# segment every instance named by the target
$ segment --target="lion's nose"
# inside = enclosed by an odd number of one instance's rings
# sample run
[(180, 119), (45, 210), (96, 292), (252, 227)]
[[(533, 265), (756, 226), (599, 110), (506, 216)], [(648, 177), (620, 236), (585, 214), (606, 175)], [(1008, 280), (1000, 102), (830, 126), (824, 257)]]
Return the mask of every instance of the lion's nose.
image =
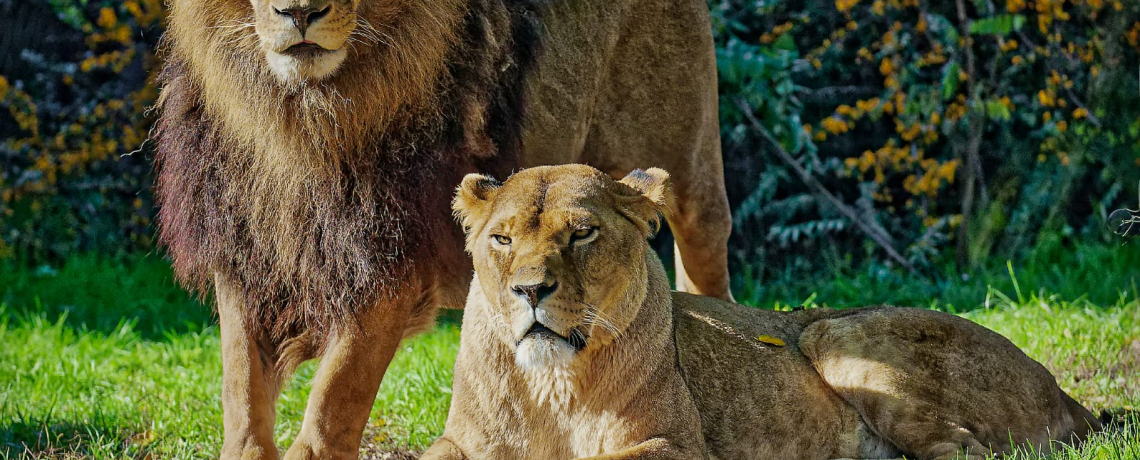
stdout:
[(274, 8), (275, 12), (280, 15), (290, 17), (294, 25), (300, 32), (302, 37), (304, 37), (308, 27), (313, 23), (328, 15), (332, 6), (327, 4), (322, 7), (314, 6), (303, 6), (291, 7), (280, 10)]
[(512, 291), (517, 295), (524, 298), (532, 308), (536, 308), (543, 300), (555, 292), (558, 286), (557, 281), (544, 282), (546, 283), (527, 285), (517, 285), (512, 287)]

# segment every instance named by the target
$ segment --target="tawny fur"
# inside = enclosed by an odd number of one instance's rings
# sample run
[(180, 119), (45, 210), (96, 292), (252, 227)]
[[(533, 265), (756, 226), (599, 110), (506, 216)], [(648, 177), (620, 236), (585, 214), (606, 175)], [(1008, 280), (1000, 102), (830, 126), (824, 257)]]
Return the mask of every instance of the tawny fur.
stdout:
[[(376, 390), (401, 337), (429, 327), (439, 306), (461, 307), (470, 281), (462, 234), (449, 216), (451, 193), (467, 172), (504, 175), (521, 166), (574, 162), (592, 163), (619, 177), (640, 164), (655, 164), (675, 171), (678, 197), (669, 223), (677, 239), (679, 288), (729, 298), (726, 245), (731, 225), (720, 158), (715, 61), (707, 7), (703, 1), (580, 0), (543, 2), (534, 0), (172, 0), (161, 75), (160, 116), (155, 130), (159, 237), (171, 256), (178, 279), (202, 293), (215, 292), (226, 345), (223, 349), (224, 458), (277, 459), (273, 430), (277, 392), (297, 363), (322, 358), (301, 429), (285, 458), (353, 458)], [(321, 16), (306, 28), (300, 27), (291, 11), (300, 8)], [(289, 51), (300, 44), (324, 48), (309, 61)]]
[[(450, 187), (423, 187), (435, 183), (456, 183), (463, 174), (486, 166), (481, 159), (495, 155), (506, 171), (518, 160), (521, 77), (533, 56), (537, 31), (521, 1), (513, 12), (495, 2), (362, 2), (354, 34), (366, 42), (348, 48), (348, 64), (330, 79), (282, 85), (267, 67), (254, 27), (253, 7), (246, 0), (216, 0), (208, 3), (181, 1), (172, 2), (158, 131), (159, 157), (160, 236), (170, 249), (178, 275), (193, 286), (207, 290), (216, 271), (240, 279), (252, 307), (251, 319), (270, 326), (275, 341), (283, 341), (305, 325), (327, 328), (348, 320), (355, 312), (400, 289), (400, 283), (420, 268), (415, 261), (456, 248), (446, 212)], [(445, 107), (468, 106), (478, 116), (445, 114)], [(471, 138), (470, 132), (484, 133), (493, 120), (496, 139)], [(532, 41), (515, 43), (516, 36)]]
[[(1095, 418), (1060, 389), (1051, 374), (1002, 336), (961, 318), (930, 310), (884, 307), (847, 310), (818, 309), (784, 312), (752, 309), (724, 301), (670, 291), (663, 267), (645, 240), (670, 194), (669, 176), (659, 169), (633, 173), (619, 183), (585, 165), (524, 169), (502, 184), (484, 176), (468, 176), (453, 204), (468, 230), (468, 246), (477, 267), (465, 314), (450, 411), (444, 434), (424, 455), (422, 460), (605, 459), (814, 459), (854, 458), (979, 459), (1027, 445), (1043, 453), (1055, 448), (1057, 441), (1078, 442), (1100, 426)], [(586, 339), (580, 351), (543, 369), (519, 365), (519, 356), (542, 344), (553, 349), (577, 333)], [(519, 287), (539, 283), (553, 288), (542, 300), (520, 295)], [(536, 321), (556, 333), (533, 332)]]

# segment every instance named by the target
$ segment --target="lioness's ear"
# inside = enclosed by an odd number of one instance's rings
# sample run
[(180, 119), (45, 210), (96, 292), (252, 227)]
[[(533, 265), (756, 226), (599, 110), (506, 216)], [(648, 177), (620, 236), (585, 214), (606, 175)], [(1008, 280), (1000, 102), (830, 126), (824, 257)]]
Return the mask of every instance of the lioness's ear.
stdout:
[(674, 195), (669, 174), (664, 170), (657, 168), (651, 168), (647, 170), (634, 170), (619, 182), (631, 188), (640, 196), (626, 207), (632, 213), (647, 226), (646, 231), (647, 236), (653, 236), (660, 228), (662, 215), (668, 215), (674, 203)]
[(491, 201), (497, 193), (502, 183), (491, 177), (479, 174), (468, 174), (457, 189), (452, 205), (453, 213), (460, 221), (466, 234), (471, 232), (475, 223), (481, 221), (484, 216)]

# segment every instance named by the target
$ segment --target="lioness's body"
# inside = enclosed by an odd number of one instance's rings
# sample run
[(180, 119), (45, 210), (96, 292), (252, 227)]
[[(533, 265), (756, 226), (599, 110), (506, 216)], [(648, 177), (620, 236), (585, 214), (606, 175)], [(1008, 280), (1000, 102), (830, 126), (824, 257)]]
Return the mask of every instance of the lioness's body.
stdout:
[[(792, 312), (757, 310), (711, 298), (671, 292), (662, 265), (644, 241), (644, 230), (654, 218), (647, 212), (668, 201), (662, 173), (633, 175), (619, 184), (587, 168), (570, 166), (522, 171), (500, 186), (481, 180), (465, 181), (455, 205), (469, 231), (468, 246), (474, 257), (477, 275), (468, 298), (448, 420), (443, 437), (425, 453), (423, 460), (494, 459), (785, 459), (896, 458), (903, 454), (920, 459), (977, 458), (1024, 443), (1046, 452), (1052, 440), (1081, 439), (1099, 423), (1060, 389), (1049, 372), (996, 333), (961, 318), (928, 310), (882, 307), (851, 310), (814, 309)], [(565, 235), (586, 221), (594, 229), (584, 241)], [(549, 287), (544, 296), (519, 296), (536, 280)], [(630, 188), (646, 194), (640, 203)]]
[(159, 235), (184, 283), (216, 294), (222, 335), (224, 430), (223, 458), (276, 459), (274, 406), (282, 385), (300, 361), (322, 358), (302, 427), (285, 458), (354, 458), (378, 386), (401, 338), (430, 325), (438, 307), (462, 307), (471, 268), (447, 205), (462, 175), (477, 171), (504, 174), (521, 166), (586, 161), (618, 176), (643, 163), (670, 168), (678, 175), (678, 200), (672, 229), (677, 237), (679, 288), (729, 298), (726, 244), (731, 225), (720, 159), (715, 61), (707, 7), (701, 0), (636, 1), (620, 0), (171, 0), (164, 50), (159, 119), (155, 130)]

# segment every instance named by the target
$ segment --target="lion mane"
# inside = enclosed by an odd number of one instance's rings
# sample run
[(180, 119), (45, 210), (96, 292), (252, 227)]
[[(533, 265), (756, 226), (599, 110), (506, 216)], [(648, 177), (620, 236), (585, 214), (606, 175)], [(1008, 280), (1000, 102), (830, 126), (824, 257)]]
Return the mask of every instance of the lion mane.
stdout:
[[(306, 330), (350, 325), (355, 314), (401, 291), (417, 276), (429, 276), (439, 264), (465, 263), (461, 238), (449, 217), (450, 186), (475, 169), (504, 174), (517, 166), (522, 114), (523, 78), (535, 59), (538, 37), (535, 5), (525, 0), (466, 0), (362, 2), (357, 27), (349, 42), (374, 46), (351, 46), (343, 68), (327, 80), (281, 85), (263, 64), (248, 0), (211, 0), (203, 2), (173, 2), (163, 53), (161, 112), (155, 128), (159, 238), (169, 252), (178, 280), (201, 293), (209, 292), (216, 276), (226, 277), (244, 287), (246, 321), (269, 333), (265, 339), (277, 344)], [(421, 300), (420, 319), (432, 317), (428, 300)]]

